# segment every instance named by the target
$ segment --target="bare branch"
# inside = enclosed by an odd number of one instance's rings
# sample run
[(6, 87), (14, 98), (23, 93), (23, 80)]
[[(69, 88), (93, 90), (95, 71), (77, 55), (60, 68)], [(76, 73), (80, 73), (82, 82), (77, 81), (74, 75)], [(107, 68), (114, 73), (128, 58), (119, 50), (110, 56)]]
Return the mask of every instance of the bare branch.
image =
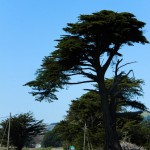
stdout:
[(130, 64), (134, 63), (138, 63), (135, 61), (134, 62), (130, 62), (123, 65), (119, 67), (118, 66), (118, 70), (123, 67)]
[(132, 71), (133, 74), (133, 78), (134, 76), (134, 71), (133, 70), (129, 70), (129, 72), (125, 75), (128, 76)]
[(116, 64), (115, 75), (116, 77), (119, 69), (118, 68), (118, 67), (120, 63), (121, 63), (123, 59), (119, 60), (119, 58)]
[[(120, 74), (116, 76), (113, 84), (109, 91), (109, 93), (112, 93), (120, 81), (124, 79), (126, 77), (132, 72), (134, 77), (134, 73), (133, 70), (130, 70), (126, 75), (125, 72), (121, 72)], [(121, 89), (119, 90), (118, 88), (117, 92), (116, 90), (114, 94), (113, 92), (113, 96), (117, 96), (121, 91)]]
[(122, 61), (124, 59), (120, 59), (119, 61), (119, 58), (116, 64), (115, 71), (115, 76), (117, 76), (117, 74), (120, 68), (121, 68), (127, 65), (134, 63), (136, 63), (136, 61), (127, 63), (123, 65), (122, 64), (119, 68), (119, 65)]

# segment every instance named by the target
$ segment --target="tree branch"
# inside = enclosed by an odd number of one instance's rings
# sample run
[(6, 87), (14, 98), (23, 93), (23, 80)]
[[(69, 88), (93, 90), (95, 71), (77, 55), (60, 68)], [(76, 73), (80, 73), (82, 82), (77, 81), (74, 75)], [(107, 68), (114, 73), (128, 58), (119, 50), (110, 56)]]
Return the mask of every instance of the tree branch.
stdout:
[(93, 63), (92, 59), (88, 58), (87, 54), (85, 53), (83, 54), (87, 62), (89, 62), (90, 64), (94, 64)]
[(112, 51), (111, 53), (110, 51), (110, 55), (106, 62), (103, 66), (104, 67), (102, 67), (104, 71), (105, 73), (110, 64), (112, 60), (113, 57), (115, 57), (113, 56), (117, 54), (117, 52), (119, 49), (121, 45), (122, 44), (117, 44), (119, 45), (116, 45)]
[(84, 90), (93, 92), (97, 94), (99, 94), (99, 92), (95, 90), (89, 89), (82, 89)]
[(118, 58), (115, 69), (115, 77), (116, 77), (119, 69), (118, 68), (119, 64), (121, 63), (123, 59), (119, 60)]
[(69, 82), (63, 83), (66, 84), (70, 85), (73, 84), (80, 84), (87, 83), (96, 82), (92, 80), (87, 81), (75, 82), (74, 83), (72, 82), (73, 83)]
[(97, 81), (97, 80), (96, 76), (90, 73), (87, 73), (83, 71), (81, 71), (81, 74), (95, 81), (96, 83)]
[(144, 111), (139, 111), (135, 112), (126, 112), (120, 113), (122, 112), (118, 113), (120, 112), (116, 113), (117, 117), (122, 117), (129, 116), (133, 117), (142, 113)]
[(123, 67), (130, 64), (135, 63), (137, 62), (135, 60), (134, 62), (130, 62), (123, 65), (119, 67), (118, 66), (118, 70)]
[(97, 71), (91, 68), (81, 68), (83, 69), (90, 70), (94, 72), (95, 72)]
[(71, 74), (65, 74), (66, 77), (77, 75), (83, 75), (80, 73), (75, 73)]
[(91, 64), (87, 64), (83, 62), (82, 61), (79, 65), (91, 67), (93, 66)]

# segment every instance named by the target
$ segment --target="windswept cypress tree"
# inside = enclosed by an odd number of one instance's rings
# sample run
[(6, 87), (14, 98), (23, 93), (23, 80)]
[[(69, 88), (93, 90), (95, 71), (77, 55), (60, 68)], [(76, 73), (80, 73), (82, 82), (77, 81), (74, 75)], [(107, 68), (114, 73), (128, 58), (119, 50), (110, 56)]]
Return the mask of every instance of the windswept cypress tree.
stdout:
[[(123, 73), (117, 74), (116, 72), (114, 83), (109, 91), (107, 90), (105, 82), (106, 73), (112, 61), (115, 56), (119, 57), (123, 56), (122, 55), (119, 50), (123, 45), (133, 46), (134, 43), (139, 43), (144, 44), (149, 42), (147, 40), (143, 34), (142, 28), (144, 27), (145, 23), (136, 19), (134, 15), (126, 12), (118, 13), (111, 11), (104, 10), (99, 12), (88, 15), (80, 15), (78, 22), (74, 23), (68, 23), (66, 28), (64, 29), (68, 34), (61, 37), (58, 41), (58, 45), (56, 46), (56, 50), (52, 52), (50, 56), (45, 57), (42, 64), (40, 69), (37, 72), (37, 76), (35, 80), (25, 84), (33, 88), (32, 94), (36, 96), (36, 100), (41, 101), (45, 99), (51, 101), (57, 99), (55, 92), (59, 89), (64, 87), (64, 85), (73, 84), (92, 83), (96, 83), (98, 86), (98, 92), (101, 98), (100, 97), (102, 108), (104, 125), (105, 129), (105, 150), (111, 149), (120, 150), (121, 148), (116, 132), (113, 126), (114, 120), (111, 114), (114, 109), (110, 110), (109, 95), (116, 87), (115, 85), (119, 82), (121, 76), (125, 75)], [(71, 77), (78, 75), (84, 76), (87, 80), (71, 83)], [(118, 64), (120, 63), (116, 63), (116, 69)], [(115, 71), (118, 72), (118, 70)]]

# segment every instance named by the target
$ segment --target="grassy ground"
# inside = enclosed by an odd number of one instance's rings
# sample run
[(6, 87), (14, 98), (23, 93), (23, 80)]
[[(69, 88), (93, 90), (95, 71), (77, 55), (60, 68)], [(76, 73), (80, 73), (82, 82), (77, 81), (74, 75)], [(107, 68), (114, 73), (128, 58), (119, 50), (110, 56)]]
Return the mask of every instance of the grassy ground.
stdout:
[(55, 148), (50, 147), (46, 148), (23, 148), (23, 150), (63, 150), (63, 148), (59, 147), (60, 148)]
[[(24, 148), (21, 150), (63, 150), (63, 148), (59, 147), (61, 148), (55, 148), (50, 147), (46, 148)], [(7, 148), (5, 147), (0, 147), (0, 150), (7, 150)], [(10, 149), (8, 150), (16, 150), (12, 148)]]

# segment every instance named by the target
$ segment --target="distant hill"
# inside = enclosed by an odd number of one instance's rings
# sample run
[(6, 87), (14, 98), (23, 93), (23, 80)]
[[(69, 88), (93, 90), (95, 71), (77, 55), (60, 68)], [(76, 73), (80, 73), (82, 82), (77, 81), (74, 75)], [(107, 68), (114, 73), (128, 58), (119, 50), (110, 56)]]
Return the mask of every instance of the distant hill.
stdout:
[(59, 123), (52, 123), (47, 126), (47, 130), (49, 131), (53, 130), (53, 128)]
[[(45, 135), (37, 135), (34, 139), (32, 146), (32, 147), (39, 148), (41, 147), (41, 142), (44, 136)], [(59, 123), (52, 123), (48, 125), (47, 126), (47, 131), (49, 131), (53, 130), (53, 128)]]
[(148, 112), (144, 112), (141, 114), (144, 118), (144, 120), (150, 120), (150, 113)]

